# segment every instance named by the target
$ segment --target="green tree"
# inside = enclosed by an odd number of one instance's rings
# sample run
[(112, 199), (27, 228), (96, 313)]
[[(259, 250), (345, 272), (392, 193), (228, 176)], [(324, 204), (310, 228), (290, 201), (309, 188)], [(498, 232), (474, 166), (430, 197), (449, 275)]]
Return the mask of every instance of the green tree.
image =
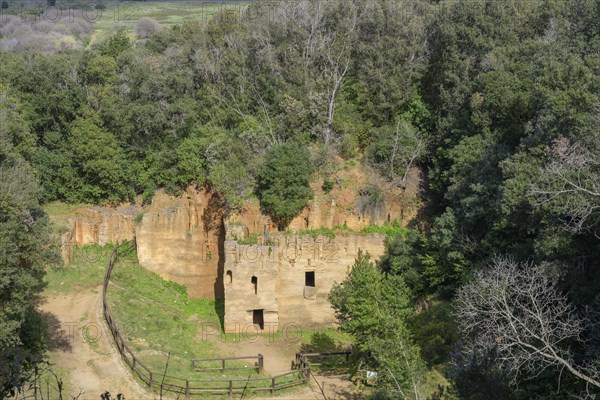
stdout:
[(118, 30), (115, 34), (109, 37), (103, 44), (100, 48), (101, 54), (103, 55), (112, 57), (116, 59), (123, 52), (131, 47), (131, 42), (127, 34), (126, 30), (122, 28)]
[(36, 364), (42, 359), (45, 348), (44, 325), (36, 310), (39, 299), (38, 295), (43, 287), (43, 276), (45, 267), (59, 262), (58, 252), (51, 238), (50, 222), (39, 203), (43, 192), (37, 183), (33, 170), (21, 156), (11, 150), (11, 146), (5, 144), (11, 140), (0, 130), (0, 199), (0, 277), (0, 372), (0, 396), (4, 398), (14, 392), (15, 388), (27, 380)]
[(24, 114), (23, 106), (15, 96), (6, 88), (0, 84), (0, 122), (0, 150), (8, 154), (14, 151), (27, 160), (30, 160), (36, 148), (36, 139), (35, 134), (31, 132), (29, 121)]
[(98, 85), (108, 85), (116, 83), (118, 76), (118, 67), (114, 57), (99, 55), (90, 60), (87, 66), (86, 73), (87, 79), (89, 84)]
[(367, 1), (359, 0), (360, 15), (358, 19), (356, 39), (353, 48), (353, 54), (356, 83), (351, 90), (354, 94), (356, 104), (364, 117), (378, 126), (391, 122), (393, 117), (400, 109), (416, 92), (418, 84), (427, 64), (427, 42), (426, 35), (427, 27), (424, 10), (426, 6), (425, 2), (399, 2), (391, 0)]
[(115, 204), (132, 197), (132, 192), (128, 184), (127, 162), (125, 156), (114, 135), (100, 127), (94, 118), (77, 119), (70, 125), (69, 148), (72, 155), (72, 166), (76, 173), (76, 178), (71, 187), (70, 197), (72, 201), (99, 203), (105, 200)]
[(418, 388), (425, 367), (420, 359), (418, 347), (414, 345), (411, 335), (407, 328), (407, 320), (413, 313), (409, 290), (400, 276), (382, 273), (370, 260), (370, 256), (359, 251), (356, 261), (343, 282), (334, 284), (328, 298), (334, 308), (341, 330), (352, 335), (357, 351), (366, 356), (367, 368), (374, 368), (378, 373), (378, 390), (381, 395), (392, 398), (418, 398)]
[(281, 230), (290, 222), (292, 218), (306, 206), (313, 194), (310, 184), (313, 172), (313, 168), (310, 159), (309, 151), (295, 144), (287, 143), (281, 145), (273, 146), (266, 155), (265, 164), (259, 172), (257, 179), (257, 194), (260, 200), (262, 209), (276, 221)]

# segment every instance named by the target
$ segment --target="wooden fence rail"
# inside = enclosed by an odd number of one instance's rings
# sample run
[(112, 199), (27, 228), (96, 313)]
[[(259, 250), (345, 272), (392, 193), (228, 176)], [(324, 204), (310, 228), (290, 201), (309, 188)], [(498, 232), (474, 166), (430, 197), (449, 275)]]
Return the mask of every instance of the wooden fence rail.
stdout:
[[(192, 368), (196, 371), (204, 371), (219, 370), (224, 372), (225, 370), (248, 369), (245, 367), (229, 367), (226, 365), (226, 361), (237, 360), (256, 360), (254, 367), (258, 373), (262, 373), (264, 366), (264, 358), (262, 354), (258, 354), (257, 356), (226, 357), (212, 358), (192, 358)], [(214, 362), (218, 361), (220, 365), (219, 367), (201, 367), (202, 364), (207, 363)]]
[[(103, 314), (116, 346), (123, 360), (139, 378), (143, 382), (152, 390), (160, 387), (162, 392), (170, 392), (182, 395), (189, 399), (191, 395), (226, 395), (230, 397), (235, 394), (243, 394), (249, 391), (254, 392), (264, 391), (274, 394), (279, 390), (307, 383), (310, 377), (310, 368), (306, 367), (301, 367), (272, 377), (203, 379), (186, 379), (152, 371), (142, 362), (125, 342), (111, 313), (107, 298), (107, 292), (110, 279), (113, 270), (120, 257), (132, 252), (135, 248), (135, 241), (130, 241), (117, 246), (112, 252), (104, 277), (102, 294)], [(234, 369), (225, 365), (226, 360), (257, 359), (256, 368), (262, 373), (265, 358), (259, 353), (258, 356), (238, 357), (224, 357), (208, 359), (192, 358), (192, 366), (199, 371), (210, 370), (214, 368), (196, 368), (197, 363), (209, 361), (221, 361), (221, 367), (217, 370)], [(119, 252), (124, 249), (123, 253)]]
[(310, 370), (310, 362), (307, 360), (312, 357), (318, 357), (322, 358), (332, 356), (336, 356), (341, 355), (345, 356), (345, 362), (348, 363), (351, 351), (342, 351), (338, 352), (334, 352), (312, 353), (296, 353), (295, 365), (301, 369), (305, 368)]

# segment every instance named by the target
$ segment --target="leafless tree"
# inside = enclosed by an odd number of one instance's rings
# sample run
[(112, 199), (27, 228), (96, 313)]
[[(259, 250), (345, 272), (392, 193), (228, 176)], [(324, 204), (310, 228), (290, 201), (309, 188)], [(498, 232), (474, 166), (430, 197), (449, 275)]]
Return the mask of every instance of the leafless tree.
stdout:
[(53, 21), (43, 19), (38, 21), (27, 21), (15, 15), (4, 15), (0, 24), (0, 51), (10, 51), (31, 50), (46, 53), (54, 53), (58, 51), (65, 50), (82, 48), (86, 38), (90, 35), (93, 29), (92, 24), (80, 17), (75, 17), (72, 19), (64, 17)]
[(496, 257), (488, 268), (476, 274), (475, 279), (460, 290), (456, 302), (456, 311), (461, 329), (466, 339), (465, 351), (470, 352), (479, 352), (495, 348), (499, 356), (499, 361), (514, 374), (527, 372), (536, 376), (544, 370), (553, 367), (569, 372), (589, 386), (600, 388), (600, 370), (590, 362), (586, 364), (576, 363), (570, 343), (584, 343), (583, 332), (591, 324), (589, 320), (579, 315), (564, 295), (560, 293), (556, 283), (542, 266), (535, 266), (528, 263), (519, 263), (504, 257)]
[(152, 18), (146, 17), (141, 17), (138, 21), (135, 27), (135, 32), (139, 37), (146, 38), (151, 36), (162, 29), (162, 27), (158, 21)]
[[(350, 69), (352, 47), (356, 39), (356, 30), (358, 18), (358, 9), (354, 1), (342, 0), (318, 0), (312, 1), (305, 0), (296, 2), (289, 2), (281, 1), (274, 11), (274, 18), (268, 26), (270, 30), (288, 32), (291, 45), (290, 53), (295, 54), (301, 67), (302, 73), (302, 84), (306, 93), (317, 93), (327, 101), (323, 114), (324, 125), (321, 133), (324, 144), (328, 145), (333, 138), (333, 132), (331, 127), (335, 114), (335, 108), (337, 97)], [(334, 14), (338, 20), (333, 22)], [(286, 55), (293, 58), (295, 55)]]
[(385, 156), (372, 155), (369, 159), (370, 164), (380, 170), (387, 178), (391, 183), (390, 188), (395, 189), (399, 187), (405, 190), (410, 170), (421, 156), (422, 157), (426, 148), (426, 141), (410, 123), (403, 121), (398, 121), (394, 131), (390, 133), (389, 139), (381, 142), (380, 146), (385, 146), (385, 149), (380, 149)]
[(327, 146), (332, 138), (332, 125), (335, 113), (335, 104), (340, 89), (346, 77), (350, 67), (352, 46), (355, 41), (355, 34), (358, 16), (358, 11), (355, 5), (352, 1), (344, 1), (340, 7), (340, 13), (343, 17), (341, 25), (334, 30), (326, 33), (323, 37), (325, 45), (327, 62), (324, 66), (323, 71), (327, 84), (328, 111), (326, 124), (324, 129), (323, 140), (326, 146)]
[(581, 143), (573, 143), (566, 138), (561, 138), (555, 141), (546, 150), (549, 161), (542, 170), (541, 181), (532, 186), (531, 192), (538, 204), (554, 206), (562, 213), (562, 218), (569, 230), (577, 233), (586, 230), (594, 231), (600, 220), (600, 137), (592, 134), (585, 145)]

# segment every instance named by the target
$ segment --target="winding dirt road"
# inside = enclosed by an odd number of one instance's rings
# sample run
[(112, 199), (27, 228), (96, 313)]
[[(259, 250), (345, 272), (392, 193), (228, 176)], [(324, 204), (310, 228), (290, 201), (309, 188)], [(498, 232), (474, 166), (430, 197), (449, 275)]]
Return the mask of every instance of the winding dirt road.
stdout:
[(127, 399), (150, 399), (152, 395), (140, 387), (133, 379), (130, 371), (126, 370), (112, 342), (112, 338), (101, 318), (101, 287), (81, 289), (79, 293), (58, 294), (47, 297), (40, 308), (49, 324), (51, 333), (51, 360), (57, 365), (58, 369), (68, 375), (66, 387), (68, 398), (81, 394), (79, 399), (100, 399), (101, 394), (108, 391), (114, 396), (120, 392)]

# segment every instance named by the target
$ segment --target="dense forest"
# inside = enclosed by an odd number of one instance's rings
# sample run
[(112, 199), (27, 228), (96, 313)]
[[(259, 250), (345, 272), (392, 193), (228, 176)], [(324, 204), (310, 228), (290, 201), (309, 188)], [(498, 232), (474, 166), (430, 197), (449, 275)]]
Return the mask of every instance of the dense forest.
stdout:
[(315, 175), (327, 179), (337, 161), (353, 159), (378, 170), (389, 182), (389, 191), (403, 191), (410, 167), (422, 170), (422, 207), (407, 236), (387, 242), (387, 254), (376, 265), (361, 253), (347, 279), (336, 286), (329, 296), (343, 330), (354, 335), (356, 364), (366, 363), (379, 374), (376, 398), (417, 398), (416, 386), (431, 368), (441, 368), (452, 386), (439, 389), (439, 399), (543, 399), (592, 398), (600, 393), (600, 24), (600, 2), (593, 0), (507, 0), (439, 1), (351, 0), (272, 1), (254, 0), (243, 13), (222, 12), (203, 25), (191, 22), (164, 29), (150, 20), (140, 21), (135, 41), (122, 30), (91, 46), (82, 46), (91, 29), (83, 23), (61, 33), (75, 36), (70, 45), (48, 45), (31, 36), (52, 28), (35, 25), (26, 30), (6, 20), (0, 32), (12, 44), (1, 51), (0, 86), (0, 334), (2, 395), (26, 378), (44, 350), (34, 310), (44, 267), (57, 258), (51, 244), (49, 223), (40, 205), (55, 199), (71, 203), (117, 204), (140, 196), (148, 204), (158, 187), (175, 194), (191, 184), (207, 185), (224, 194), (227, 210), (234, 210), (251, 196), (283, 227), (312, 198), (309, 184)]

